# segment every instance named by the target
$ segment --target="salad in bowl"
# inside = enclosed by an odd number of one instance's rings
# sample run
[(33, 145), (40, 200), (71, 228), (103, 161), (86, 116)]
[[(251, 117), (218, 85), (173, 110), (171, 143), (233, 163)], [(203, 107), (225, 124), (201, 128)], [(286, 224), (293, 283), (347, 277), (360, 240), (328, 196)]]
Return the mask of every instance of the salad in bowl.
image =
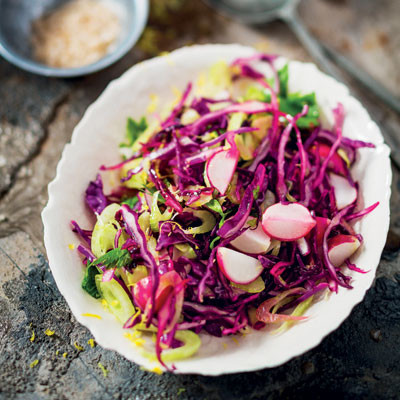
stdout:
[[(285, 336), (290, 331), (311, 323), (313, 305), (330, 302), (333, 297), (355, 290), (358, 276), (372, 274), (363, 268), (373, 266), (357, 262), (367, 244), (360, 224), (386, 206), (379, 197), (363, 196), (362, 181), (351, 172), (362, 154), (376, 152), (377, 142), (346, 136), (344, 132), (347, 110), (339, 98), (331, 111), (331, 124), (314, 91), (290, 91), (291, 64), (273, 55), (252, 53), (214, 61), (206, 71), (188, 82), (173, 104), (151, 115), (126, 118), (125, 140), (114, 142), (120, 153), (119, 162), (100, 164), (97, 173), (89, 177), (81, 198), (87, 213), (84, 220), (72, 218), (71, 227), (79, 242), (76, 248), (82, 263), (80, 289), (83, 296), (90, 297), (114, 317), (119, 328), (141, 359), (167, 370), (174, 370), (192, 359), (201, 358), (202, 348), (209, 346), (210, 337), (221, 341), (239, 338), (255, 337), (253, 351), (257, 341)], [(86, 309), (86, 316), (97, 316), (96, 312)]]

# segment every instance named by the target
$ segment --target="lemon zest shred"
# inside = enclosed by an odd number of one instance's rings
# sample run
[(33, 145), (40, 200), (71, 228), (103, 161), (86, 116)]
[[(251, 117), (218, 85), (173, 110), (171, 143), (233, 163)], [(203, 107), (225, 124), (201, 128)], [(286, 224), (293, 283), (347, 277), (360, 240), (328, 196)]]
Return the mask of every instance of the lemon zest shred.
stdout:
[(173, 66), (175, 66), (175, 62), (172, 59), (170, 55), (170, 52), (166, 51), (162, 51), (159, 55), (165, 58), (166, 61), (168, 65)]
[(74, 343), (74, 347), (79, 351), (83, 351), (85, 349), (81, 346), (75, 341)]
[(82, 316), (95, 318), (100, 319), (101, 319), (101, 316), (100, 316), (96, 314), (88, 313), (85, 313), (81, 314)]
[(49, 336), (53, 336), (55, 333), (55, 331), (53, 331), (48, 328), (44, 331), (45, 335)]
[(73, 244), (68, 244), (68, 246), (70, 250), (74, 250), (75, 249), (75, 245)]
[(224, 341), (222, 344), (225, 350), (226, 348), (227, 350), (228, 346)]
[(175, 86), (176, 85), (171, 85), (171, 90), (173, 94), (176, 98), (177, 99), (179, 100), (182, 96), (182, 91)]
[(104, 377), (107, 377), (108, 373), (108, 371), (103, 365), (101, 362), (98, 362), (98, 366), (102, 372)]
[(68, 352), (65, 352), (62, 354), (63, 358), (67, 358), (68, 354)]
[[(130, 333), (131, 332), (126, 332), (124, 333), (124, 337), (125, 337), (132, 342), (132, 343), (137, 344), (136, 341), (139, 340), (139, 344), (141, 340), (144, 344), (144, 341), (143, 339), (139, 339), (142, 335), (142, 332), (138, 330), (134, 330)], [(139, 346), (143, 345), (143, 344), (139, 345)]]
[(196, 84), (198, 87), (199, 88), (203, 88), (205, 86), (206, 82), (206, 77), (204, 73), (201, 73), (198, 78)]
[(109, 310), (109, 306), (106, 300), (104, 299), (102, 299), (101, 302), (102, 305), (105, 310), (107, 311)]
[(147, 113), (151, 114), (155, 112), (157, 108), (159, 101), (159, 97), (155, 94), (151, 94), (149, 95), (150, 99), (150, 102), (147, 108)]
[(232, 341), (237, 345), (239, 345), (239, 342), (237, 338), (233, 337), (232, 336)]
[(154, 368), (149, 371), (155, 373), (159, 375), (160, 375), (164, 372), (163, 371), (160, 367), (154, 367)]
[(138, 347), (143, 347), (145, 343), (145, 340), (140, 338), (138, 338), (134, 340), (134, 344)]
[(35, 339), (35, 332), (33, 328), (32, 327), (32, 323), (30, 323), (31, 333), (32, 331), (31, 335), (30, 340), (32, 343)]
[(89, 339), (87, 342), (90, 346), (92, 348), (96, 347), (95, 346), (95, 342), (93, 338)]
[(36, 358), (34, 361), (30, 363), (30, 368), (34, 368), (39, 362), (38, 358), (37, 360)]
[(58, 356), (60, 353), (60, 351), (58, 350), (56, 350), (55, 354)]

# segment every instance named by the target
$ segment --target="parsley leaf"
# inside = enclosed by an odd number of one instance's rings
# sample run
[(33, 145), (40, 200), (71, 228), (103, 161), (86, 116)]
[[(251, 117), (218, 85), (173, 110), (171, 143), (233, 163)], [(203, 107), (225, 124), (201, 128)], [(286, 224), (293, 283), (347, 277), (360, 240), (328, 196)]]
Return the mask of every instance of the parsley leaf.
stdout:
[(204, 205), (207, 207), (215, 212), (216, 212), (223, 218), (225, 217), (224, 213), (220, 204), (217, 199), (213, 199)]
[(121, 204), (127, 204), (132, 210), (135, 205), (136, 205), (138, 201), (138, 197), (137, 196), (129, 198), (128, 198), (124, 200)]
[(255, 200), (257, 199), (260, 191), (260, 186), (257, 186), (253, 191), (253, 196)]
[(310, 128), (311, 126), (315, 126), (319, 124), (319, 111), (316, 99), (315, 93), (311, 93), (306, 95), (302, 95), (299, 93), (290, 93), (286, 98), (280, 97), (280, 110), (290, 115), (294, 116), (302, 111), (303, 107), (307, 104), (309, 107), (308, 113), (297, 121), (297, 126), (300, 128)]
[(221, 236), (217, 236), (211, 241), (210, 245), (210, 249), (213, 249), (215, 247), (215, 243), (222, 238), (219, 237)]
[(124, 249), (116, 248), (109, 251), (102, 256), (92, 262), (92, 265), (97, 265), (101, 264), (107, 268), (118, 268), (126, 266), (132, 263), (132, 259), (128, 250)]
[(139, 122), (136, 121), (131, 118), (127, 119), (126, 131), (126, 135), (127, 143), (122, 143), (121, 142), (120, 147), (131, 147), (136, 141), (143, 132), (147, 129), (148, 125), (145, 117), (142, 117)]
[(93, 264), (88, 264), (88, 265), (85, 271), (85, 274), (82, 281), (81, 286), (85, 291), (93, 297), (97, 299), (101, 297), (99, 292), (98, 291), (95, 281), (95, 276), (100, 273), (100, 272), (97, 267)]
[(280, 86), (280, 90), (279, 95), (282, 97), (287, 97), (288, 95), (288, 81), (289, 77), (288, 64), (286, 64), (283, 68), (278, 71), (278, 75)]

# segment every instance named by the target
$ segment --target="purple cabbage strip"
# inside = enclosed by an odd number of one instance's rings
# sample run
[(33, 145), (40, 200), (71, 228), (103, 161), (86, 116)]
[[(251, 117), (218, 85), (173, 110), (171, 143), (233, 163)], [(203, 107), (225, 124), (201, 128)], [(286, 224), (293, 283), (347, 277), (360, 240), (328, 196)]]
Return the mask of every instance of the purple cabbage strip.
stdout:
[(173, 196), (169, 190), (157, 175), (157, 174), (153, 168), (151, 168), (149, 172), (149, 177), (155, 185), (157, 189), (161, 192), (161, 194), (165, 200), (166, 205), (171, 207), (179, 213), (182, 213), (183, 209), (178, 200)]
[(252, 207), (254, 199), (254, 190), (259, 189), (263, 183), (265, 176), (265, 168), (263, 165), (259, 165), (255, 173), (254, 179), (250, 185), (246, 189), (243, 197), (241, 200), (237, 213), (232, 217), (225, 221), (221, 228), (217, 231), (217, 235), (218, 235), (222, 238), (226, 238), (234, 234), (241, 229), (242, 229), (248, 218), (250, 214)]
[(106, 197), (103, 192), (103, 185), (101, 175), (98, 173), (95, 181), (91, 181), (85, 193), (85, 197), (86, 203), (92, 211), (96, 214), (100, 214), (108, 204), (108, 201)]
[(345, 114), (344, 116), (344, 107), (340, 102), (335, 110), (334, 108), (335, 124), (335, 129), (337, 137), (331, 148), (328, 156), (324, 161), (319, 171), (317, 178), (314, 183), (313, 187), (315, 188), (319, 186), (322, 182), (326, 175), (326, 170), (331, 159), (336, 152), (340, 145), (342, 138), (342, 131)]
[(285, 150), (289, 137), (291, 131), (296, 123), (297, 120), (307, 114), (309, 106), (305, 105), (301, 113), (297, 114), (294, 118), (289, 118), (289, 122), (282, 134), (279, 145), (277, 164), (277, 173), (278, 175), (276, 191), (281, 202), (286, 200), (287, 187), (285, 181), (285, 173), (284, 169), (285, 163)]
[(135, 152), (132, 156), (125, 160), (121, 162), (114, 165), (108, 167), (104, 165), (100, 166), (100, 171), (117, 170), (121, 168), (126, 164), (140, 157), (140, 153), (139, 152)]
[(377, 202), (372, 205), (362, 210), (350, 215), (346, 216), (345, 219), (348, 222), (352, 220), (360, 218), (368, 214), (374, 210), (379, 204), (379, 202)]
[(239, 134), (248, 132), (252, 132), (257, 130), (257, 128), (251, 127), (243, 127), (232, 131), (228, 131), (220, 135), (216, 138), (210, 141), (200, 144), (200, 148), (210, 147), (224, 140), (229, 136), (233, 134)]
[(135, 240), (140, 247), (140, 253), (146, 265), (150, 268), (152, 283), (151, 305), (147, 319), (147, 326), (149, 326), (155, 311), (155, 296), (159, 283), (158, 266), (153, 256), (148, 249), (146, 236), (140, 227), (138, 220), (138, 214), (130, 209), (127, 205), (123, 204), (116, 215), (117, 219), (121, 218), (125, 227), (126, 232), (135, 239)]
[(159, 251), (172, 245), (182, 243), (189, 243), (195, 246), (199, 246), (199, 242), (193, 238), (193, 236), (185, 233), (179, 226), (178, 224), (172, 221), (165, 221), (160, 224), (160, 230), (159, 237), (157, 241), (156, 251)]
[(77, 248), (78, 252), (80, 252), (90, 263), (94, 261), (96, 258), (93, 254), (89, 249), (85, 247), (80, 244)]
[(201, 129), (217, 119), (228, 114), (239, 112), (243, 112), (249, 114), (253, 114), (267, 112), (271, 111), (271, 107), (269, 104), (257, 101), (249, 101), (241, 103), (233, 104), (221, 110), (215, 111), (208, 114), (200, 118), (191, 125), (187, 126), (189, 127), (192, 135), (196, 136), (200, 133)]
[(331, 263), (328, 253), (328, 238), (333, 229), (340, 224), (341, 220), (349, 211), (349, 210), (355, 206), (351, 205), (346, 207), (336, 214), (327, 228), (324, 235), (323, 240), (323, 255), (326, 266), (331, 277), (333, 282), (330, 286), (330, 290), (337, 292), (337, 285), (344, 286), (343, 282), (338, 278), (335, 266)]
[(85, 230), (81, 228), (80, 227), (76, 221), (72, 220), (71, 223), (72, 227), (72, 231), (78, 234), (89, 246), (90, 247), (91, 245), (91, 241), (92, 231), (88, 230)]
[(191, 91), (192, 87), (192, 83), (190, 82), (189, 82), (179, 102), (174, 108), (168, 118), (163, 122), (162, 127), (163, 128), (167, 127), (169, 125), (174, 122), (174, 120), (182, 109)]

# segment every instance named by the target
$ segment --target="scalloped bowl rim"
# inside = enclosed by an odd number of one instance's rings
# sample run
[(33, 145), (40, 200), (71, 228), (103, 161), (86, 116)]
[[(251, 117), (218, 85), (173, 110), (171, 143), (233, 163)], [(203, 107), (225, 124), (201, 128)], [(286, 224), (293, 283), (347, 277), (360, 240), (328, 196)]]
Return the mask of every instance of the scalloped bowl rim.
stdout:
[[(90, 330), (98, 344), (105, 348), (117, 351), (128, 359), (149, 369), (156, 365), (143, 358), (124, 335), (121, 325), (98, 302), (82, 291), (77, 279), (83, 274), (77, 270), (81, 268), (79, 256), (67, 249), (69, 241), (74, 240), (70, 233), (69, 220), (75, 217), (90, 221), (83, 207), (82, 189), (94, 175), (94, 166), (118, 161), (117, 142), (115, 138), (115, 154), (111, 155), (106, 151), (96, 160), (91, 160), (89, 146), (101, 146), (100, 141), (91, 142), (93, 131), (105, 137), (103, 125), (107, 123), (106, 118), (116, 118), (115, 136), (121, 137), (119, 132), (128, 115), (117, 115), (125, 105), (121, 100), (127, 90), (150, 94), (148, 87), (159, 84), (142, 78), (160, 77), (161, 88), (164, 76), (176, 79), (170, 84), (183, 86), (187, 83), (184, 76), (194, 71), (200, 71), (217, 60), (222, 59), (229, 60), (254, 53), (253, 48), (232, 44), (228, 45), (199, 45), (181, 48), (163, 57), (159, 57), (137, 64), (117, 79), (111, 82), (100, 96), (87, 110), (84, 116), (74, 130), (71, 143), (66, 145), (57, 168), (56, 178), (48, 185), (49, 201), (42, 214), (44, 229), (44, 240), (51, 270), (58, 287), (78, 321)], [(362, 193), (369, 205), (374, 198), (381, 202), (376, 211), (357, 223), (357, 228), (364, 234), (366, 246), (356, 255), (359, 266), (370, 270), (369, 274), (352, 274), (354, 281), (354, 290), (339, 290), (339, 294), (329, 296), (328, 301), (321, 300), (309, 309), (310, 318), (305, 322), (297, 324), (280, 336), (270, 335), (266, 332), (253, 332), (240, 338), (240, 346), (235, 345), (229, 338), (218, 339), (202, 333), (203, 344), (198, 354), (190, 359), (176, 362), (176, 373), (193, 373), (212, 375), (252, 371), (279, 366), (315, 347), (347, 318), (354, 306), (361, 302), (373, 282), (389, 226), (389, 204), (391, 189), (390, 151), (383, 141), (381, 133), (359, 101), (352, 97), (345, 86), (319, 71), (314, 64), (290, 61), (290, 85), (302, 84), (306, 87), (323, 83), (316, 91), (319, 103), (323, 109), (327, 121), (332, 123), (332, 117), (326, 109), (334, 107), (336, 101), (341, 101), (349, 113), (347, 127), (355, 138), (370, 140), (377, 146), (374, 150), (363, 149), (355, 168), (360, 176)], [(76, 165), (83, 157), (87, 155), (91, 170), (79, 176), (81, 167)], [(63, 215), (64, 209), (70, 207), (68, 199), (82, 203), (71, 205), (82, 210)], [(102, 320), (83, 316), (86, 311), (100, 315)], [(364, 172), (375, 186), (361, 183)], [(143, 101), (138, 96), (136, 105), (144, 111)], [(133, 117), (140, 117), (140, 112), (132, 110)], [(193, 66), (196, 60), (202, 67)], [(134, 92), (130, 101), (134, 102)], [(297, 73), (300, 79), (295, 80)]]

